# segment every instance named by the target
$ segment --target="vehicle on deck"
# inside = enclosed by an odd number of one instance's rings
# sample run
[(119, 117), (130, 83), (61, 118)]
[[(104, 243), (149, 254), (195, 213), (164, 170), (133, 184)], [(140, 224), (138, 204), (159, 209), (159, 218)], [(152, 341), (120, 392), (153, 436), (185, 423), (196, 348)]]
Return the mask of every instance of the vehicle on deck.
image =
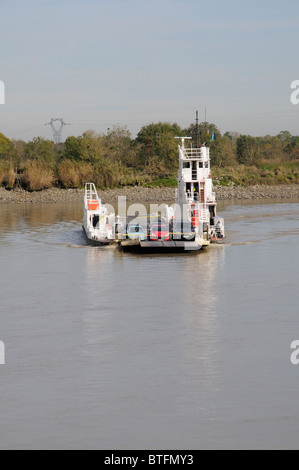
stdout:
[(166, 224), (155, 224), (157, 225), (153, 225), (150, 229), (150, 240), (154, 241), (157, 240), (170, 241), (171, 237), (169, 229)]
[(138, 239), (142, 241), (145, 241), (147, 238), (146, 230), (140, 225), (139, 224), (135, 225), (131, 225), (129, 224), (127, 225), (126, 234), (127, 238), (134, 240)]
[(193, 226), (190, 222), (186, 222), (183, 221), (174, 223), (172, 230), (172, 238), (173, 240), (194, 241), (196, 236), (195, 230)]

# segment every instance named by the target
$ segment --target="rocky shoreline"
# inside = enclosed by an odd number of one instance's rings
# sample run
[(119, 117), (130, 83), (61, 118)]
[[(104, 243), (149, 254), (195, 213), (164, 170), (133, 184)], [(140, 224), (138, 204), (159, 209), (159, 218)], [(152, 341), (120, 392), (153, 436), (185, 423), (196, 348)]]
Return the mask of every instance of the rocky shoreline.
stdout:
[[(258, 185), (249, 187), (233, 187), (215, 186), (216, 197), (218, 201), (233, 200), (238, 200), (289, 199), (299, 199), (299, 185), (279, 185), (275, 186)], [(82, 202), (84, 193), (83, 189), (65, 189), (53, 188), (38, 192), (31, 193), (21, 189), (17, 189), (10, 191), (0, 188), (0, 203), (13, 203), (17, 204), (26, 203), (43, 203), (45, 204)], [(152, 188), (134, 187), (132, 188), (127, 188), (99, 191), (99, 194), (103, 201), (108, 203), (117, 201), (118, 196), (125, 196), (129, 202), (137, 201), (148, 202), (169, 202), (174, 201), (175, 193), (175, 188)]]

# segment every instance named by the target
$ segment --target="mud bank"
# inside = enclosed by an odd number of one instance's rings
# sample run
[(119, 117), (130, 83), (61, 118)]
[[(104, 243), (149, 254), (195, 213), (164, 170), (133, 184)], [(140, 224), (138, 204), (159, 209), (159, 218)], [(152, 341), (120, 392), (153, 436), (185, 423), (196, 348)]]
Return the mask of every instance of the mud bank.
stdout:
[[(287, 185), (267, 186), (258, 185), (250, 187), (227, 187), (219, 186), (215, 187), (216, 196), (218, 201), (226, 200), (267, 199), (299, 199), (299, 185)], [(53, 188), (46, 190), (32, 193), (19, 189), (8, 191), (0, 187), (0, 203), (43, 203), (48, 204), (78, 202), (83, 202), (84, 191), (81, 189), (65, 189)], [(136, 202), (140, 201), (165, 202), (170, 202), (174, 201), (175, 195), (175, 189), (171, 188), (150, 188), (134, 187), (132, 188), (127, 188), (99, 191), (99, 194), (103, 201), (107, 203), (116, 201), (119, 196), (125, 196), (128, 201)]]

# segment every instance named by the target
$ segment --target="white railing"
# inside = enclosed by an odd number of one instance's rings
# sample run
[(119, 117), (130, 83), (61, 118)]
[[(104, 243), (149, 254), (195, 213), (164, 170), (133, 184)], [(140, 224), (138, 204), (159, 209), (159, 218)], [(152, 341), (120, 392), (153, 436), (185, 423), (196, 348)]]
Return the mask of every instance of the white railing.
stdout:
[(181, 158), (187, 160), (196, 160), (205, 163), (206, 163), (210, 160), (205, 156), (201, 155), (201, 153), (192, 149), (185, 150), (187, 149), (183, 150), (185, 151), (181, 151)]
[(202, 155), (201, 154), (200, 149), (188, 149), (179, 147), (180, 153), (181, 158), (184, 159), (192, 159), (190, 158), (197, 159), (202, 159)]
[(197, 148), (194, 148), (186, 149), (186, 147), (183, 151), (185, 157), (201, 157), (201, 150)]
[[(200, 202), (200, 194), (197, 192), (188, 192), (188, 191), (185, 193), (187, 198), (188, 202)], [(213, 192), (211, 194), (207, 196), (207, 201), (205, 202), (215, 202), (216, 200), (216, 194), (217, 193)]]
[(201, 209), (199, 213), (199, 215), (201, 220), (207, 222), (205, 221), (209, 221), (209, 211), (206, 209)]
[(95, 185), (92, 183), (86, 183), (85, 186), (85, 198), (86, 202), (89, 201), (98, 201), (99, 199)]
[(97, 193), (96, 186), (92, 183), (86, 183), (85, 186), (85, 196), (84, 198), (85, 210), (96, 211), (94, 210), (99, 210), (101, 203), (101, 201)]

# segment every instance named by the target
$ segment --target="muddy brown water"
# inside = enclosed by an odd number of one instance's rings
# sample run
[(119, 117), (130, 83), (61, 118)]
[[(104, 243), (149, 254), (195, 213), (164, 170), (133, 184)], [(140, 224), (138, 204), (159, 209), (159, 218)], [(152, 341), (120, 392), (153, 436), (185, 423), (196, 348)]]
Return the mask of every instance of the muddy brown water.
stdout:
[(215, 246), (203, 253), (183, 255), (136, 255), (87, 246), (81, 228), (82, 204), (52, 205), (0, 205), (1, 312), (0, 317), (0, 338), (6, 346), (6, 366), (0, 366), (0, 449), (183, 449), (298, 448), (299, 408), (298, 404), (299, 368), (290, 363), (290, 343), (299, 338), (298, 276), (299, 256), (299, 201), (256, 203), (248, 201), (241, 204), (221, 204), (218, 212), (226, 218), (227, 239), (225, 246)]

